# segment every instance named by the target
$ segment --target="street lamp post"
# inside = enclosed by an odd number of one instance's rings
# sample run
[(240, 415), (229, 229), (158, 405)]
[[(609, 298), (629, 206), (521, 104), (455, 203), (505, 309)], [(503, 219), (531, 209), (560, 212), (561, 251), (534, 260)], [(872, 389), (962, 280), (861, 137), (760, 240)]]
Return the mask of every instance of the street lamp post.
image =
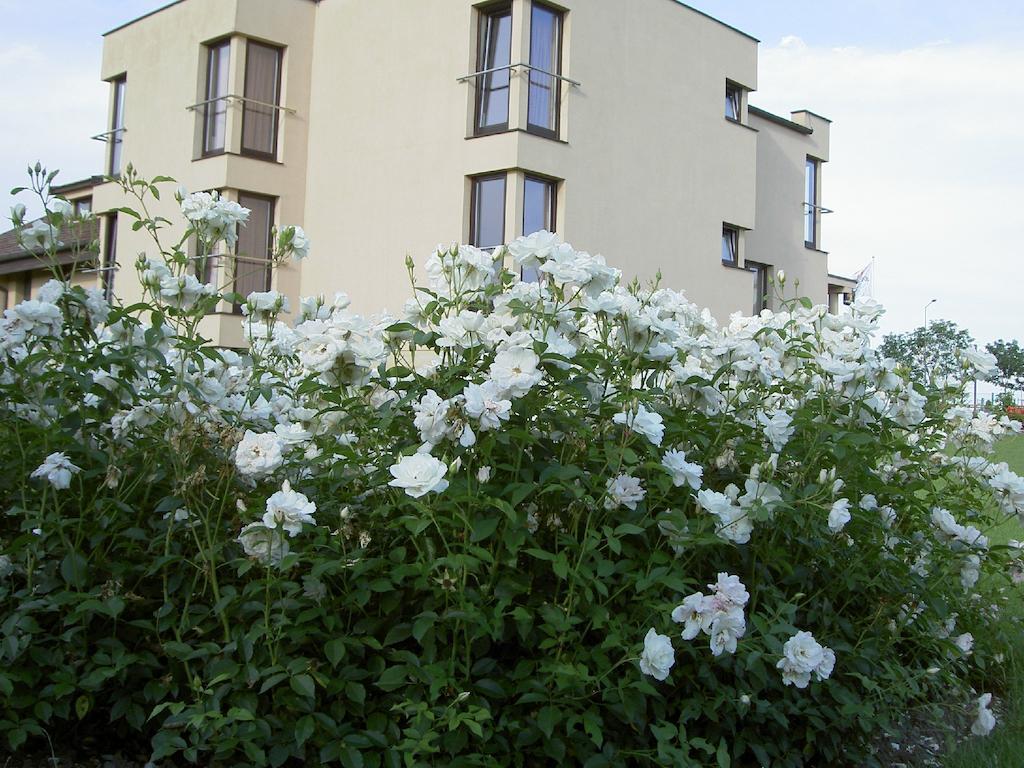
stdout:
[(932, 298), (924, 307), (924, 325), (926, 329), (928, 326), (928, 308), (933, 304), (937, 302), (937, 298)]

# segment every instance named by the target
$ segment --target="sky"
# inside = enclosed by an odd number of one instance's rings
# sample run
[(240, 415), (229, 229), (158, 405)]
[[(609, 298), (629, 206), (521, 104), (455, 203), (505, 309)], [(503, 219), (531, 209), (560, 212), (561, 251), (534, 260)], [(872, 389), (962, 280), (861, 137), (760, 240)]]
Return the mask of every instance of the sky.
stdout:
[[(691, 5), (760, 39), (758, 89), (749, 102), (782, 115), (804, 107), (832, 119), (831, 160), (822, 171), (823, 204), (835, 211), (822, 221), (822, 246), (831, 253), (830, 271), (850, 275), (873, 263), (870, 293), (887, 307), (882, 330), (901, 333), (924, 323), (924, 305), (931, 302), (928, 319), (948, 319), (968, 329), (981, 344), (999, 338), (1024, 340), (1024, 111), (1024, 0), (692, 0)], [(108, 89), (98, 80), (103, 32), (165, 3), (153, 0), (0, 0), (6, 34), (0, 40), (0, 103), (8, 105), (0, 119), (0, 211), (12, 202), (5, 191), (22, 182), (25, 164), (37, 160), (60, 169), (63, 181), (86, 177), (102, 168), (103, 145), (87, 138), (105, 129)]]

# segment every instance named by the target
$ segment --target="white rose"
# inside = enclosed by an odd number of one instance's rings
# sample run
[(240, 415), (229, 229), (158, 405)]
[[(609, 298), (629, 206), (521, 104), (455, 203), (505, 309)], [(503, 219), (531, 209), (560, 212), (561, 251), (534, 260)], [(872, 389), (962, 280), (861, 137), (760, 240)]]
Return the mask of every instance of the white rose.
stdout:
[(664, 681), (668, 677), (669, 672), (675, 661), (674, 649), (668, 636), (658, 634), (652, 627), (644, 638), (644, 649), (640, 658), (640, 669), (643, 674), (649, 675), (660, 681)]
[(447, 469), (445, 464), (429, 454), (423, 453), (417, 453), (410, 456), (405, 456), (396, 464), (388, 469), (394, 478), (389, 482), (390, 486), (404, 489), (406, 494), (413, 498), (419, 498), (430, 492), (443, 492), (449, 485), (448, 481), (444, 479)]
[(282, 447), (281, 439), (274, 433), (265, 433), (257, 434), (248, 429), (236, 450), (235, 464), (241, 474), (252, 477), (262, 476), (271, 474), (283, 464)]
[(315, 503), (309, 501), (305, 495), (292, 490), (287, 479), (282, 485), (281, 489), (269, 497), (266, 503), (266, 512), (263, 517), (263, 524), (269, 529), (273, 529), (279, 526), (292, 537), (301, 532), (303, 524), (307, 523), (315, 525), (315, 520), (313, 516), (316, 511)]

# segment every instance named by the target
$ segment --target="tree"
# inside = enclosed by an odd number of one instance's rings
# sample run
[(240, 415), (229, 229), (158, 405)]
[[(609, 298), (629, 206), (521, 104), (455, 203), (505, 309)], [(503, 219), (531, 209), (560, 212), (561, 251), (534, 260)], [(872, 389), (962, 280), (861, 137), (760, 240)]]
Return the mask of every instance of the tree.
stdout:
[(991, 379), (994, 383), (1006, 390), (1013, 392), (1024, 391), (1024, 348), (1015, 340), (1010, 341), (998, 340), (986, 346), (987, 351), (996, 358), (997, 371)]
[(927, 326), (923, 326), (905, 334), (886, 334), (880, 348), (881, 353), (896, 360), (899, 364), (908, 368), (914, 380), (927, 379), (932, 376), (946, 376), (955, 374), (961, 370), (957, 352), (973, 345), (973, 339), (968, 331), (947, 320), (936, 320)]

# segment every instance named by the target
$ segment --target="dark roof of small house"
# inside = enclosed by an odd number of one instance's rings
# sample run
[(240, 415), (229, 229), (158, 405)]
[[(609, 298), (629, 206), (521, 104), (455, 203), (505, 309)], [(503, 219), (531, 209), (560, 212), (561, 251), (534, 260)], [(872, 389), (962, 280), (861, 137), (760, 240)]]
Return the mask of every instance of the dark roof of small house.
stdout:
[[(99, 237), (99, 219), (95, 217), (90, 218), (62, 225), (57, 233), (57, 240), (62, 244), (56, 249), (57, 263), (69, 263), (88, 254), (90, 258), (95, 254), (94, 245)], [(13, 229), (0, 234), (0, 274), (8, 274), (21, 271), (44, 268), (46, 266), (40, 259), (45, 253), (39, 249), (28, 251), (18, 243), (17, 230)]]

